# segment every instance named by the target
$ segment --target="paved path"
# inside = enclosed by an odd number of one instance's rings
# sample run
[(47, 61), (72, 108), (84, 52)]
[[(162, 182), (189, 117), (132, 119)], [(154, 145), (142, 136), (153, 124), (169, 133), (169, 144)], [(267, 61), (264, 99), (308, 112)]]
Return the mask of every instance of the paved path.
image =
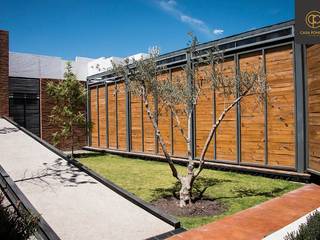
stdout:
[(5, 170), (16, 183), (17, 185), (61, 239), (66, 240), (83, 240), (126, 239), (143, 239), (173, 230), (173, 227), (152, 215), (114, 192), (93, 178), (72, 165), (68, 165), (67, 162), (21, 131), (16, 128), (6, 120), (0, 118), (0, 163)]
[(260, 240), (294, 221), (315, 209), (320, 207), (320, 186), (314, 184), (310, 184), (277, 198), (273, 199), (261, 204), (217, 221), (172, 237), (171, 240), (205, 240), (209, 239), (220, 240), (226, 240), (230, 239), (235, 240)]

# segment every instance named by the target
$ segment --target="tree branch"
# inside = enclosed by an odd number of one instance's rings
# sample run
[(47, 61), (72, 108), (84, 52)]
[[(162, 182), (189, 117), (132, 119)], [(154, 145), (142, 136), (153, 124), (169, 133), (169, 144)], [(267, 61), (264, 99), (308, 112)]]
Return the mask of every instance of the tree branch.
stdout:
[(217, 129), (228, 112), (239, 102), (240, 102), (243, 97), (245, 97), (250, 90), (251, 89), (247, 89), (244, 93), (232, 102), (221, 114), (218, 119), (213, 125), (211, 129), (207, 139), (201, 153), (199, 161), (199, 166), (196, 173), (195, 174), (195, 178), (200, 174), (203, 169), (204, 163), (204, 158), (210, 143)]
[(181, 123), (179, 117), (174, 108), (172, 105), (169, 105), (169, 107), (175, 118), (175, 120), (177, 124), (177, 126), (181, 134), (186, 142), (187, 143), (189, 143), (190, 140), (188, 138), (185, 134), (184, 130), (181, 126)]
[(176, 168), (175, 167), (170, 155), (169, 154), (166, 148), (165, 142), (164, 141), (161, 135), (158, 125), (155, 120), (153, 115), (150, 109), (149, 103), (146, 94), (146, 90), (144, 85), (143, 84), (141, 91), (142, 89), (142, 97), (147, 113), (147, 114), (153, 125), (154, 130), (155, 129), (157, 137), (158, 137), (160, 145), (161, 145), (162, 149), (163, 152), (167, 161), (168, 162), (172, 172), (172, 175), (179, 180), (179, 178), (180, 178)]

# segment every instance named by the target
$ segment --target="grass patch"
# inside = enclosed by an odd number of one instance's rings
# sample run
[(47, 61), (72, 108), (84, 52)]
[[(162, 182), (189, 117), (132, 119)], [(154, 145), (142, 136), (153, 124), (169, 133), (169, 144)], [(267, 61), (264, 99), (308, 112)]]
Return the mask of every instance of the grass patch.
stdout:
[[(221, 215), (206, 217), (178, 217), (184, 227), (189, 229), (200, 226), (229, 215), (253, 206), (298, 188), (303, 184), (278, 179), (274, 179), (237, 173), (205, 169), (201, 174), (201, 178), (196, 183), (197, 187), (201, 191), (204, 187), (208, 187), (205, 192), (206, 197), (219, 200), (229, 208)], [(172, 176), (168, 164), (166, 163), (128, 158), (109, 154), (99, 156), (87, 157), (79, 159), (82, 163), (106, 178), (146, 201), (150, 202), (166, 196), (170, 196), (176, 187), (176, 181)], [(176, 166), (179, 172), (184, 173), (186, 167)]]

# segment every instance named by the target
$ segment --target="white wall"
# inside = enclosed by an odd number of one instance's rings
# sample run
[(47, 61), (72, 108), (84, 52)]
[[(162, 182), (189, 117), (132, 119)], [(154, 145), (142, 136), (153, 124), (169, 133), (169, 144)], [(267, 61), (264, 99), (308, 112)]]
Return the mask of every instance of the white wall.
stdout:
[[(25, 53), (9, 52), (9, 76), (14, 77), (37, 78), (63, 79), (66, 63), (67, 61), (59, 57), (41, 55), (29, 54)], [(88, 62), (92, 61), (93, 59), (81, 57), (76, 57), (75, 61), (70, 61), (73, 67), (73, 71), (76, 75), (78, 80), (85, 80), (88, 75), (88, 71), (87, 68)]]

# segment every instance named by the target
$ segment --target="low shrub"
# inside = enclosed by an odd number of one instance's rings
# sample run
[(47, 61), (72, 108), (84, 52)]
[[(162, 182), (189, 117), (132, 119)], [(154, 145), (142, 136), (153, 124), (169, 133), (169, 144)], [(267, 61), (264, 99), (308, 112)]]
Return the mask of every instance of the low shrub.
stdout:
[(285, 240), (320, 240), (320, 212), (317, 211), (308, 217), (307, 218), (307, 222), (300, 225), (298, 230), (291, 233), (288, 233), (285, 238)]
[(27, 213), (23, 214), (18, 214), (12, 207), (8, 206), (4, 206), (4, 196), (0, 191), (0, 239), (17, 240), (27, 240), (35, 233), (37, 224), (39, 220), (38, 216), (33, 216)]

